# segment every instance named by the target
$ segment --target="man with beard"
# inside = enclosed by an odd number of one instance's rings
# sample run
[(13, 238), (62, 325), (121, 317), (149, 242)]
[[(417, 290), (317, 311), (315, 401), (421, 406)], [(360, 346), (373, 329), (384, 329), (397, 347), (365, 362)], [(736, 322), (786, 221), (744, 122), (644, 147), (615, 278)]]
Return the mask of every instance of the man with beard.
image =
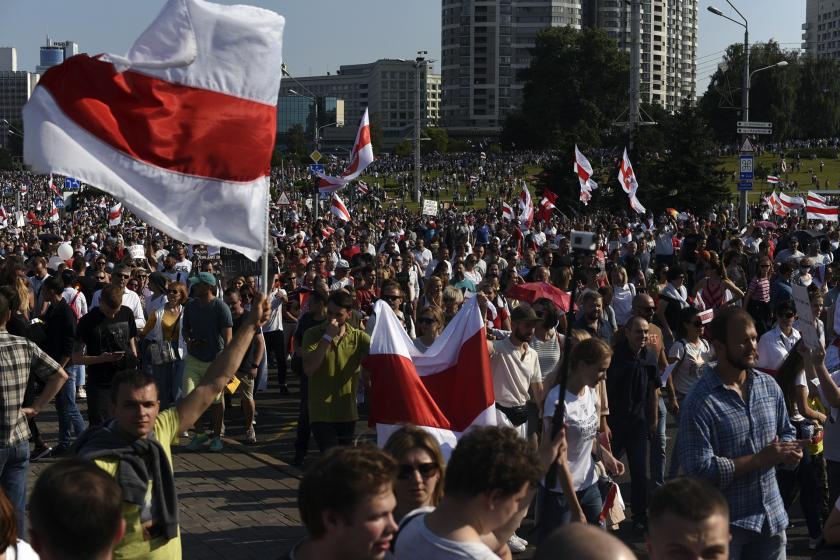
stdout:
[(742, 308), (728, 307), (718, 311), (710, 324), (709, 333), (718, 361), (716, 368), (708, 368), (685, 399), (682, 409), (677, 440), (680, 463), (686, 474), (710, 481), (722, 491), (729, 505), (732, 537), (730, 552), (731, 558), (785, 559), (787, 515), (776, 481), (776, 466), (782, 464), (795, 466), (803, 456), (803, 442), (795, 440), (795, 430), (789, 421), (783, 394), (773, 378), (754, 369), (757, 357), (756, 332), (752, 318)]
[(600, 338), (609, 344), (615, 331), (613, 326), (603, 313), (603, 300), (601, 295), (597, 292), (590, 290), (584, 293), (581, 298), (581, 305), (583, 312), (579, 318), (573, 324), (574, 328), (584, 330), (588, 332), (592, 337)]

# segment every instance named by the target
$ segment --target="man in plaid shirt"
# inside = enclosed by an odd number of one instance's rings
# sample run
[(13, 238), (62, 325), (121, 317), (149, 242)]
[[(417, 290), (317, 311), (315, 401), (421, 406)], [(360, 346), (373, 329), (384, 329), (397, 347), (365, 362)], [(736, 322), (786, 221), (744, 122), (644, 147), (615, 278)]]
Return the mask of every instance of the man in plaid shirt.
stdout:
[[(9, 300), (0, 294), (0, 380), (0, 393), (3, 397), (0, 421), (0, 485), (15, 508), (19, 535), (23, 534), (25, 522), (25, 508), (26, 490), (29, 461), (29, 441), (30, 433), (26, 419), (35, 416), (56, 394), (67, 379), (67, 375), (59, 364), (26, 338), (10, 335), (5, 328), (11, 314)], [(34, 375), (46, 384), (42, 392), (31, 407), (23, 408), (22, 403), (29, 376)]]
[(753, 369), (757, 358), (756, 331), (752, 318), (742, 308), (730, 307), (717, 311), (708, 331), (719, 362), (715, 368), (708, 368), (687, 396), (681, 411), (679, 430), (677, 439), (680, 464), (687, 474), (708, 480), (722, 491), (729, 504), (731, 537), (730, 559), (753, 558), (772, 560), (785, 558), (787, 516), (777, 483), (775, 471), (777, 465), (796, 465), (802, 457), (804, 441), (795, 440), (795, 428), (790, 424), (782, 392), (774, 379)]

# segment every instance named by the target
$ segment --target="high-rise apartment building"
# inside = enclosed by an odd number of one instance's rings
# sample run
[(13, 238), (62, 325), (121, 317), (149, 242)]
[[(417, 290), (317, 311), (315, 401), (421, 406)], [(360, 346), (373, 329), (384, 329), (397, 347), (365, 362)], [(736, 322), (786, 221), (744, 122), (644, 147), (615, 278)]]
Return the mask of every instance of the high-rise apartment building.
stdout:
[[(383, 132), (383, 144), (387, 147), (392, 147), (411, 135), (414, 125), (414, 102), (417, 89), (417, 71), (422, 72), (421, 84), (425, 84), (423, 101), (422, 126), (437, 126), (439, 121), (440, 85), (440, 75), (431, 73), (431, 65), (427, 63), (417, 64), (412, 60), (383, 59), (367, 64), (342, 65), (334, 75), (285, 78), (281, 81), (280, 96), (300, 94), (343, 99), (346, 124), (355, 136), (356, 127), (366, 107), (369, 108), (370, 121), (379, 123)], [(305, 85), (306, 91), (299, 87), (298, 83)], [(333, 131), (326, 131), (328, 135)]]
[(802, 24), (802, 48), (808, 55), (840, 58), (840, 0), (807, 0), (806, 9), (806, 22)]
[(40, 76), (26, 71), (17, 70), (17, 50), (13, 47), (1, 47), (0, 52), (0, 147), (9, 147), (9, 136), (15, 134), (20, 134), (22, 127), (22, 109), (31, 96)]
[(45, 45), (40, 47), (39, 60), (39, 64), (36, 68), (36, 73), (43, 75), (49, 68), (63, 63), (66, 59), (79, 54), (79, 47), (75, 42), (69, 41), (53, 41), (47, 36)]
[[(452, 130), (474, 133), (499, 131), (506, 117), (522, 105), (522, 85), (517, 78), (518, 71), (530, 65), (530, 52), (538, 32), (546, 27), (601, 27), (616, 40), (620, 48), (629, 50), (631, 45), (630, 6), (625, 0), (442, 0), (442, 93), (441, 108), (443, 125)], [(696, 78), (695, 65), (698, 34), (697, 19), (697, 0), (641, 0), (642, 23), (641, 42), (641, 101), (661, 105), (670, 111), (676, 110), (685, 99), (694, 99)]]

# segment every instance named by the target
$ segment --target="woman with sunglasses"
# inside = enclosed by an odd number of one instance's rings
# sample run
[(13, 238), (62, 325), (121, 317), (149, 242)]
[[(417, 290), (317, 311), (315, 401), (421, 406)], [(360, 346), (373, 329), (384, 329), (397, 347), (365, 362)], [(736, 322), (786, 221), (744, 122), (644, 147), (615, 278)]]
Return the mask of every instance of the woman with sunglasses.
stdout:
[(430, 511), (436, 507), (443, 495), (444, 487), (443, 480), (445, 463), (438, 444), (428, 432), (415, 426), (407, 425), (400, 428), (389, 437), (383, 449), (398, 461), (399, 468), (394, 487), (394, 493), (398, 504), (392, 513), (398, 524), (408, 513), (423, 507)]
[(795, 303), (791, 300), (784, 300), (777, 305), (775, 311), (777, 322), (776, 326), (760, 337), (757, 348), (758, 356), (756, 367), (764, 372), (774, 375), (782, 364), (794, 346), (801, 338), (800, 332), (793, 327), (796, 316)]
[(186, 344), (183, 338), (183, 305), (187, 299), (187, 288), (185, 283), (171, 282), (167, 285), (167, 303), (149, 316), (149, 320), (139, 334), (146, 342), (169, 346), (173, 360), (157, 364), (153, 363), (151, 356), (147, 357), (152, 366), (153, 373), (158, 390), (160, 405), (162, 409), (174, 406), (180, 394), (184, 369), (184, 357), (186, 353)]
[(445, 322), (443, 312), (441, 307), (436, 307), (428, 306), (421, 309), (418, 313), (417, 325), (418, 329), (418, 335), (414, 342), (415, 345), (420, 351), (425, 352), (430, 348), (443, 329)]

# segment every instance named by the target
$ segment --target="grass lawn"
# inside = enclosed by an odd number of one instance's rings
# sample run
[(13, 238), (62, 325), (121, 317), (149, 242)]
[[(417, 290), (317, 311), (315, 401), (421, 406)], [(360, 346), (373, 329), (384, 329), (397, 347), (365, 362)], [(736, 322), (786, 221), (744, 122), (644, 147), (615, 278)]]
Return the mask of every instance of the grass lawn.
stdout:
[[(790, 182), (797, 181), (797, 192), (805, 193), (809, 190), (826, 190), (825, 181), (829, 181), (829, 189), (839, 189), (838, 184), (840, 180), (840, 159), (832, 158), (819, 158), (812, 160), (808, 149), (798, 150), (801, 157), (801, 169), (798, 173), (793, 171), (793, 158), (790, 156), (798, 151), (793, 149), (787, 153), (786, 161), (789, 171), (780, 179)], [(774, 188), (778, 190), (778, 185), (773, 185), (766, 182), (766, 176), (779, 164), (779, 158), (777, 154), (766, 153), (755, 157), (755, 167), (756, 171), (753, 189), (749, 194), (749, 202), (756, 202), (762, 194), (769, 194)], [(733, 172), (739, 169), (738, 156), (731, 156), (723, 159), (720, 167), (727, 172), (726, 186), (737, 195), (737, 174), (733, 177)], [(810, 169), (817, 175), (820, 185), (818, 189), (812, 186)], [(823, 171), (819, 168), (820, 160), (825, 163)], [(765, 172), (759, 173), (762, 168)]]

